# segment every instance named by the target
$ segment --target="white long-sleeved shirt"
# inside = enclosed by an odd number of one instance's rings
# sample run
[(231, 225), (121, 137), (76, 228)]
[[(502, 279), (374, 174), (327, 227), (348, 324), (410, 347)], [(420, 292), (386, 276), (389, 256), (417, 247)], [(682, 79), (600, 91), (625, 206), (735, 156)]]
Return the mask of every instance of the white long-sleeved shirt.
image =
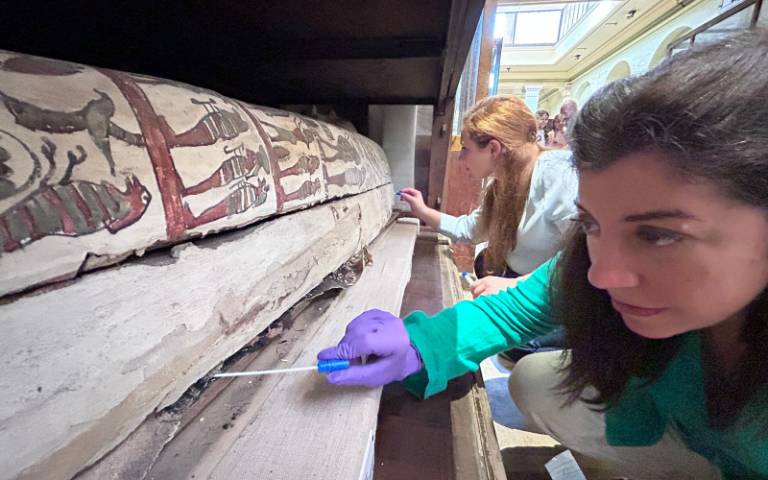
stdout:
[[(578, 178), (570, 160), (572, 154), (571, 150), (549, 150), (541, 153), (532, 173), (529, 195), (518, 227), (516, 248), (506, 253), (506, 264), (514, 271), (522, 275), (529, 273), (554, 255), (561, 246), (561, 241), (570, 225), (570, 220), (576, 213), (575, 201), (578, 194)], [(476, 209), (470, 213), (458, 217), (442, 213), (440, 218), (439, 231), (458, 242), (478, 243), (487, 240), (476, 234), (477, 223), (481, 214), (481, 209)]]

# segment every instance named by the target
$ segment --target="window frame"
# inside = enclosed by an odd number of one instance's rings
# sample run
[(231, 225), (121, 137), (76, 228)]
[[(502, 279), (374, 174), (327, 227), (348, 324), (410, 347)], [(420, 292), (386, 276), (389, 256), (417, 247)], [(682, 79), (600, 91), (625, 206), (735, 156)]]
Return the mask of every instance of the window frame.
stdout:
[[(543, 10), (524, 11), (514, 12), (515, 18), (511, 45), (515, 47), (527, 47), (550, 46), (554, 46), (559, 42), (562, 28), (563, 9), (541, 9)], [(517, 24), (520, 14), (530, 14), (549, 13), (551, 12), (558, 12), (559, 14), (557, 30), (557, 35), (555, 41), (551, 43), (516, 43), (515, 39), (518, 29)]]
[[(503, 45), (508, 47), (519, 48), (524, 48), (531, 47), (535, 48), (548, 47), (554, 47), (562, 40), (563, 36), (568, 34), (573, 28), (577, 24), (591, 11), (601, 2), (590, 0), (585, 0), (574, 4), (562, 4), (554, 7), (543, 4), (532, 5), (527, 8), (517, 8), (513, 6), (510, 10), (505, 9), (496, 13), (497, 16), (504, 15), (507, 21), (507, 27), (505, 32)], [(560, 12), (559, 22), (558, 20), (557, 39), (552, 43), (516, 43), (515, 39), (518, 29), (519, 14), (545, 13), (549, 12)], [(564, 26), (567, 14), (570, 22), (564, 32)], [(737, 2), (742, 0), (732, 0)]]

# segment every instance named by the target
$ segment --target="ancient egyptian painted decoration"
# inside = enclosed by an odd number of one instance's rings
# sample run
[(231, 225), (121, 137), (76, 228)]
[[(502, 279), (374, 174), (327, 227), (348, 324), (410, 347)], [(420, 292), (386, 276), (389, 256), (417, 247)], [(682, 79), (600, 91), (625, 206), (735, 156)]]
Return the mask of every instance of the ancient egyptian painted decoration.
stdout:
[(20, 54), (0, 51), (0, 295), (55, 279), (70, 277), (80, 270), (111, 263), (137, 251), (251, 223), (260, 219), (345, 195), (363, 192), (389, 182), (388, 164), (380, 147), (365, 137), (328, 124), (285, 111), (248, 105), (207, 90), (171, 81)]

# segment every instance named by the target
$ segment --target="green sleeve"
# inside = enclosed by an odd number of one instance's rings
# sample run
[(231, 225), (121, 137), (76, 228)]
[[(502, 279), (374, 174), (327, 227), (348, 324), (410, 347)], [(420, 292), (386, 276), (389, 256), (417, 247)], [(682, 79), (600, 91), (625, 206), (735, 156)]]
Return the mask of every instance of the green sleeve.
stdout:
[(423, 370), (405, 379), (404, 384), (415, 395), (426, 398), (443, 390), (449, 380), (469, 371), (478, 370), (480, 361), (494, 354), (550, 332), (556, 325), (553, 319), (549, 302), (549, 288), (550, 270), (556, 260), (552, 259), (535, 270), (530, 276), (515, 287), (491, 296), (483, 296), (471, 301), (463, 301), (430, 317), (421, 311), (415, 311), (403, 319), (412, 342), (419, 352), (425, 366)]

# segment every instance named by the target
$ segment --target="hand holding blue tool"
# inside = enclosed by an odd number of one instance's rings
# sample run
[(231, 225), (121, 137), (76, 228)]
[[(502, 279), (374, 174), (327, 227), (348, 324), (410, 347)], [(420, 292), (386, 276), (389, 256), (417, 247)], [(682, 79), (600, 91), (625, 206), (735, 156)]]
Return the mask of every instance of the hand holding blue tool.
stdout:
[(471, 289), (472, 285), (475, 281), (476, 280), (473, 276), (473, 275), (468, 272), (464, 271), (466, 272), (461, 272), (461, 281), (463, 285), (466, 289)]
[[(387, 312), (379, 310), (368, 310), (351, 321), (344, 336), (337, 346), (325, 349), (318, 354), (318, 364), (314, 366), (268, 370), (224, 373), (216, 374), (213, 378), (251, 376), (308, 371), (316, 370), (321, 373), (328, 373), (328, 383), (342, 385), (363, 385), (373, 387), (385, 385), (391, 382), (401, 380), (424, 367), (418, 352), (412, 343), (401, 319)], [(368, 359), (367, 363), (357, 364), (358, 359)]]
[(345, 359), (349, 360), (367, 357), (369, 361), (364, 365), (353, 365), (342, 371), (335, 371), (328, 375), (328, 383), (343, 385), (363, 385), (373, 387), (385, 385), (391, 382), (401, 380), (423, 368), (423, 363), (418, 352), (411, 342), (402, 320), (388, 312), (377, 310), (368, 310), (351, 321), (344, 336), (337, 346), (328, 348), (317, 354), (320, 361), (331, 359)]

